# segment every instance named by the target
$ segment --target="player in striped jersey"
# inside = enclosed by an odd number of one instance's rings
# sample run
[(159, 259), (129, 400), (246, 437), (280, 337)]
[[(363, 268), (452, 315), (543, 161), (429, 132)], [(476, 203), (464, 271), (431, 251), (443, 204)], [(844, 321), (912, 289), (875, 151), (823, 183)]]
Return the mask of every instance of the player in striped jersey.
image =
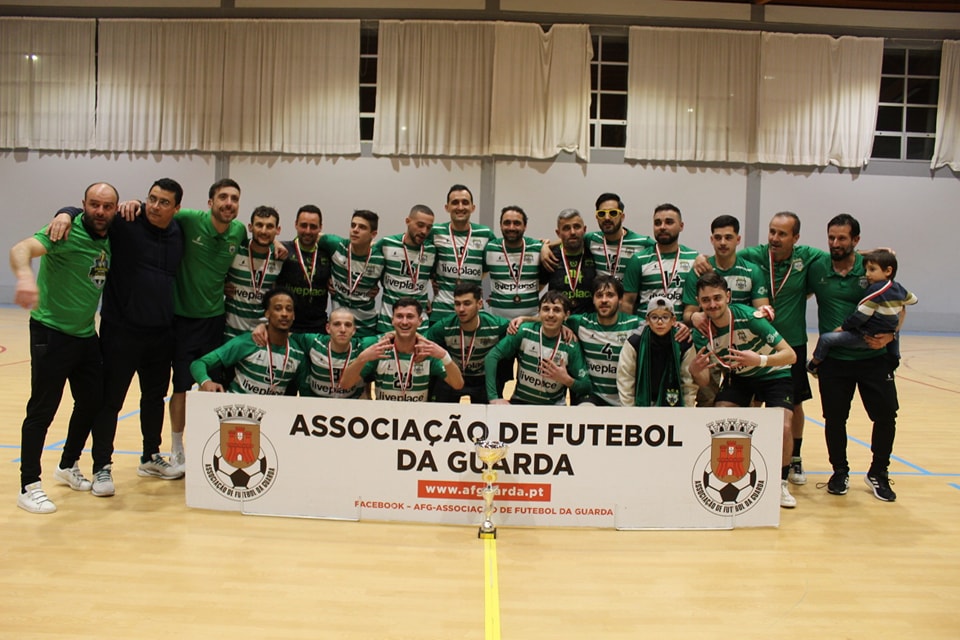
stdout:
[(372, 379), (375, 383), (376, 399), (400, 402), (422, 402), (428, 400), (431, 377), (443, 379), (453, 390), (463, 388), (463, 378), (459, 369), (450, 356), (442, 347), (418, 334), (423, 310), (419, 301), (411, 297), (403, 297), (394, 302), (392, 319), (393, 333), (380, 338), (377, 342), (365, 349), (345, 368), (341, 377), (341, 387), (350, 388), (365, 380)]
[[(514, 404), (563, 405), (568, 387), (577, 396), (589, 395), (592, 389), (585, 362), (578, 344), (564, 341), (561, 334), (562, 327), (570, 312), (570, 300), (559, 291), (547, 291), (541, 300), (539, 310), (541, 322), (523, 323), (516, 334), (506, 336), (485, 358), (485, 370), (487, 394), (492, 404)], [(509, 401), (502, 399), (497, 389), (497, 367), (501, 360), (518, 356), (517, 382), (513, 395)]]
[(789, 492), (787, 478), (790, 467), (793, 440), (792, 436), (793, 390), (790, 367), (796, 360), (795, 352), (766, 319), (756, 317), (751, 307), (730, 303), (730, 292), (726, 280), (717, 273), (707, 273), (699, 278), (697, 285), (699, 303), (709, 321), (703, 331), (694, 331), (694, 344), (699, 351), (688, 369), (699, 386), (709, 385), (711, 368), (722, 367), (725, 379), (715, 401), (718, 407), (749, 407), (755, 399), (770, 407), (783, 408), (782, 432), (781, 507), (794, 508), (797, 502)]
[(356, 323), (356, 334), (362, 338), (376, 336), (378, 313), (376, 306), (376, 294), (384, 268), (384, 256), (380, 247), (373, 242), (378, 230), (378, 215), (372, 211), (355, 210), (351, 219), (349, 240), (329, 233), (319, 237), (318, 245), (331, 256), (330, 276), (332, 309), (345, 308), (351, 311)]
[(305, 366), (301, 372), (299, 383), (300, 396), (346, 399), (356, 399), (362, 397), (365, 387), (362, 381), (349, 388), (342, 387), (340, 383), (344, 368), (366, 348), (376, 342), (376, 337), (361, 338), (357, 333), (354, 316), (350, 310), (342, 307), (330, 312), (327, 327), (327, 334), (293, 334), (290, 339), (306, 354)]
[(590, 396), (573, 398), (575, 404), (606, 406), (620, 406), (617, 384), (617, 365), (623, 344), (642, 325), (637, 315), (623, 313), (619, 308), (623, 293), (623, 285), (614, 276), (605, 275), (596, 277), (593, 284), (593, 301), (597, 312), (570, 316), (566, 323), (576, 334), (587, 364), (593, 392)]
[(653, 217), (654, 236), (656, 243), (653, 247), (637, 253), (630, 259), (623, 280), (625, 292), (621, 307), (625, 313), (642, 313), (653, 296), (663, 296), (673, 301), (678, 320), (683, 317), (682, 289), (685, 275), (692, 270), (699, 252), (679, 244), (679, 237), (684, 226), (679, 208), (672, 204), (666, 203), (656, 207)]
[(434, 270), (434, 280), (436, 284), (436, 294), (431, 307), (430, 320), (434, 323), (454, 314), (454, 300), (453, 291), (459, 282), (481, 283), (484, 271), (484, 254), (487, 243), (494, 238), (493, 231), (488, 227), (470, 222), (470, 218), (475, 209), (472, 193), (468, 187), (456, 183), (448, 191), (445, 207), (451, 221), (433, 226), (431, 239), (436, 251), (436, 262)]
[(600, 230), (588, 233), (585, 237), (586, 249), (593, 255), (598, 275), (613, 275), (622, 281), (625, 273), (627, 263), (633, 255), (653, 245), (654, 241), (649, 237), (630, 230), (623, 226), (625, 218), (625, 206), (616, 193), (604, 193), (597, 198), (595, 215)]
[(382, 276), (382, 296), (378, 327), (380, 333), (391, 331), (393, 326), (393, 304), (402, 297), (414, 297), (423, 309), (429, 304), (428, 287), (436, 259), (436, 251), (434, 245), (428, 238), (432, 229), (435, 217), (433, 211), (426, 205), (418, 204), (413, 206), (405, 221), (407, 228), (405, 233), (385, 237), (379, 243), (384, 260), (384, 268)]
[(275, 240), (281, 229), (277, 210), (267, 206), (259, 206), (254, 209), (248, 226), (251, 236), (235, 255), (227, 273), (226, 282), (224, 343), (245, 332), (252, 331), (258, 324), (261, 316), (263, 295), (274, 287), (284, 261), (275, 258), (273, 249)]
[(540, 252), (543, 245), (542, 241), (525, 237), (528, 216), (520, 206), (510, 205), (502, 209), (500, 219), (501, 238), (495, 238), (487, 242), (483, 266), (490, 274), (491, 293), (488, 306), (493, 314), (510, 319), (522, 316), (531, 316), (537, 313), (539, 291), (542, 286), (539, 281)]
[(261, 347), (254, 343), (249, 332), (239, 335), (213, 351), (194, 361), (190, 366), (190, 371), (202, 391), (224, 392), (223, 386), (210, 378), (209, 369), (218, 366), (235, 366), (235, 375), (227, 391), (234, 393), (243, 393), (265, 395), (284, 395), (287, 388), (297, 377), (298, 372), (304, 361), (304, 353), (290, 342), (290, 330), (294, 317), (294, 302), (292, 294), (285, 289), (277, 288), (266, 293), (263, 298), (263, 305), (269, 339), (269, 347)]
[[(457, 285), (454, 291), (454, 302), (455, 314), (432, 324), (425, 335), (427, 339), (437, 343), (449, 352), (464, 377), (464, 387), (454, 390), (445, 381), (437, 381), (431, 401), (458, 403), (463, 395), (469, 396), (472, 404), (487, 404), (488, 400), (485, 386), (484, 357), (506, 334), (509, 323), (507, 319), (482, 311), (483, 302), (481, 286), (472, 282), (465, 282)], [(502, 385), (497, 388), (502, 391)]]

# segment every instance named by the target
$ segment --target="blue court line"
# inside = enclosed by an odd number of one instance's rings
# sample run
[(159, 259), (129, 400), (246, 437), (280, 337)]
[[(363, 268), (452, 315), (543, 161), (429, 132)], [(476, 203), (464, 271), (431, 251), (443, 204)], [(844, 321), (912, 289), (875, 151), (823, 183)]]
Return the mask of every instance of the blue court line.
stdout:
[[(935, 474), (923, 468), (895, 455), (891, 455), (891, 460), (898, 462), (914, 469), (921, 475), (934, 475), (938, 476), (947, 475), (955, 475), (953, 474)], [(849, 435), (848, 434), (847, 439), (868, 449), (870, 449), (870, 444), (864, 441)], [(822, 422), (805, 415), (805, 419), (825, 429), (825, 424)]]
[(954, 483), (948, 483), (948, 485), (956, 489), (960, 490), (960, 484)]

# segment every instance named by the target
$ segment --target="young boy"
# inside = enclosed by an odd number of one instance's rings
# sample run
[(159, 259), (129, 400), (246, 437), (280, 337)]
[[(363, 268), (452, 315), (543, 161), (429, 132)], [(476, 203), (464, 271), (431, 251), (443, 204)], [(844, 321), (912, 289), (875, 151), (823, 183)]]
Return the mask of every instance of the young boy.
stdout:
[[(831, 348), (839, 346), (859, 348), (869, 348), (862, 336), (896, 332), (902, 321), (906, 306), (918, 303), (918, 298), (894, 280), (898, 266), (896, 256), (888, 250), (878, 249), (864, 255), (863, 261), (869, 285), (856, 311), (847, 318), (839, 328), (820, 336), (811, 359), (807, 364), (807, 370), (816, 377), (821, 362), (826, 359)], [(899, 340), (893, 340), (888, 348), (891, 354), (899, 360)]]

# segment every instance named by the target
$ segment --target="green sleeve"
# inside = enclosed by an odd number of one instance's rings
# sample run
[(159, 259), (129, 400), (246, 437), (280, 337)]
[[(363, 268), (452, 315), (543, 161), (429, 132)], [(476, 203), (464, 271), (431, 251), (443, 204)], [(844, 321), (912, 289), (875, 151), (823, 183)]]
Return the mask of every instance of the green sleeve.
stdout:
[(327, 254), (332, 256), (341, 245), (343, 244), (344, 238), (341, 237), (334, 234), (323, 234), (318, 239), (317, 245), (327, 253)]
[(751, 294), (751, 302), (764, 298), (770, 299), (769, 293), (768, 284), (764, 275), (760, 268), (753, 263), (747, 262), (751, 272), (752, 283)]
[(443, 324), (439, 322), (433, 322), (429, 327), (424, 335), (425, 338), (442, 346), (446, 345), (445, 344), (443, 326)]
[(570, 387), (571, 395), (581, 396), (590, 395), (593, 391), (588, 369), (580, 347), (579, 343), (575, 343), (570, 346), (567, 368), (568, 373), (574, 378), (574, 384)]
[(485, 376), (485, 382), (488, 398), (491, 400), (500, 398), (497, 392), (497, 370), (499, 362), (503, 359), (512, 357), (516, 354), (521, 342), (521, 334), (523, 330), (522, 327), (515, 335), (507, 335), (486, 355), (484, 360)]
[(640, 289), (641, 271), (641, 263), (639, 259), (639, 252), (630, 257), (625, 267), (623, 284), (625, 293), (638, 293)]
[(575, 334), (578, 333), (581, 323), (584, 314), (573, 314), (575, 315), (570, 315), (564, 323), (567, 327), (571, 329)]
[(758, 265), (764, 265), (768, 259), (768, 250), (767, 245), (756, 245), (758, 246), (749, 247), (742, 250), (738, 251), (737, 255), (742, 257), (749, 262)]
[(209, 369), (216, 366), (233, 366), (258, 347), (254, 344), (248, 332), (235, 337), (223, 345), (192, 362), (190, 366), (190, 372), (195, 381), (199, 384), (210, 380)]
[(430, 359), (430, 376), (442, 379), (446, 379), (446, 373), (445, 366), (440, 359), (432, 357)]
[(698, 277), (695, 271), (691, 269), (684, 277), (682, 296), (682, 302), (684, 306), (691, 305), (699, 306), (697, 299), (697, 288), (696, 288)]

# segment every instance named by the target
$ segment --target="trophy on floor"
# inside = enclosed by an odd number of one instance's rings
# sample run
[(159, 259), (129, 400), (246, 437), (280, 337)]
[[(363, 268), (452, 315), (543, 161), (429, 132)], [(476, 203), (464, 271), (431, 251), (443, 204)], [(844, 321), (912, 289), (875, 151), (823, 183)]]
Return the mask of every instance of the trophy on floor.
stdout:
[(478, 538), (496, 538), (496, 528), (492, 523), (493, 505), (495, 492), (494, 485), (497, 479), (497, 473), (492, 466), (504, 458), (508, 449), (507, 445), (500, 441), (482, 440), (475, 442), (475, 447), (478, 458), (484, 463), (484, 470), (482, 474), (482, 478), (486, 485), (482, 491), (482, 496), (484, 503), (484, 519), (479, 529)]

